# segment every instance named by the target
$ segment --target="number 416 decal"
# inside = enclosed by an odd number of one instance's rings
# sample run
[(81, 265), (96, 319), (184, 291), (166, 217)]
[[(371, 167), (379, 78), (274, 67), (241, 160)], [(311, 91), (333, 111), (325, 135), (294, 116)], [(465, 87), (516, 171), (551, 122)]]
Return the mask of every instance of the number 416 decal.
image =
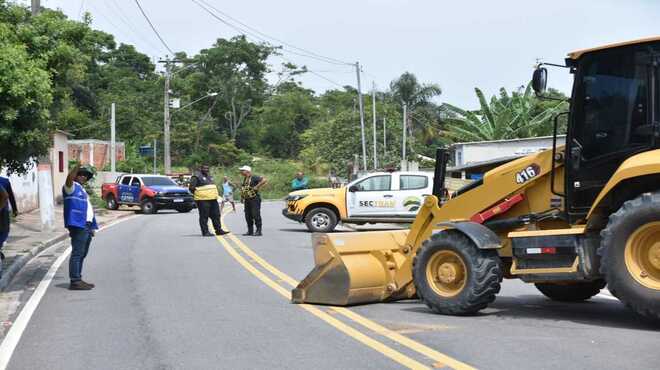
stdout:
[(532, 164), (516, 174), (516, 183), (521, 184), (525, 183), (526, 182), (539, 175), (540, 173), (540, 167), (536, 164)]

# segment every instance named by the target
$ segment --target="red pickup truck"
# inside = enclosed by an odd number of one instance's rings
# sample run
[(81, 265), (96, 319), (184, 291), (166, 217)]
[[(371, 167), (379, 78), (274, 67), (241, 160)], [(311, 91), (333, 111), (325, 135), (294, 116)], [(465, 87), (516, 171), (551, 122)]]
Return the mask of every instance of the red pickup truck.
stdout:
[(106, 183), (102, 185), (102, 196), (106, 203), (106, 208), (115, 210), (121, 205), (136, 205), (141, 207), (143, 213), (148, 214), (152, 214), (157, 212), (161, 209), (173, 209), (183, 213), (191, 211), (195, 205), (192, 195), (188, 189), (179, 186), (170, 178), (165, 176), (141, 174), (126, 174), (118, 177), (116, 181), (112, 183)]

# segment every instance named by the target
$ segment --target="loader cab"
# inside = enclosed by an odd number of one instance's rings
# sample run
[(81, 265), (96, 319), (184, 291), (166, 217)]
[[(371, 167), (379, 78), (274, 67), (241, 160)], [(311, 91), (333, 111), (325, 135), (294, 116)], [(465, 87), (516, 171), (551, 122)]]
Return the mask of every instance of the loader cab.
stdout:
[[(591, 51), (571, 53), (566, 61), (575, 77), (570, 105), (564, 160), (565, 175), (564, 188), (566, 214), (571, 224), (584, 219), (602, 189), (624, 160), (636, 154), (660, 147), (660, 127), (658, 123), (660, 102), (659, 97), (660, 86), (658, 68), (660, 61), (660, 41), (608, 47)], [(545, 87), (546, 72), (535, 72), (533, 84), (537, 93)]]

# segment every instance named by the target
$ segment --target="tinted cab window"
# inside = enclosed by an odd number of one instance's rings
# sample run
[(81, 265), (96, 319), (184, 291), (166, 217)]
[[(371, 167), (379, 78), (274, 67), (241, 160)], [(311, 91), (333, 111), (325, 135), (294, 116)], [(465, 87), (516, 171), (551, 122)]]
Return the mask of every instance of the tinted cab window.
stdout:
[(414, 190), (423, 189), (428, 186), (428, 179), (426, 176), (410, 175), (401, 175), (400, 178), (399, 190)]
[(358, 191), (389, 191), (391, 187), (391, 175), (384, 175), (382, 176), (376, 176), (368, 178), (356, 184)]

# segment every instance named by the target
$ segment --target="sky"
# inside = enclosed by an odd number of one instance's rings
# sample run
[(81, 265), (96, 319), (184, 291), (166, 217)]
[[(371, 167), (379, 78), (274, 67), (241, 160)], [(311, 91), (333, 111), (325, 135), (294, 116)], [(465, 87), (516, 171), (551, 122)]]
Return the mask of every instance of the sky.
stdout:
[[(236, 1), (204, 0), (224, 13), (263, 33), (297, 47), (347, 63), (359, 62), (363, 66), (362, 89), (367, 92), (374, 84), (379, 91), (387, 89), (391, 81), (406, 71), (414, 73), (421, 82), (439, 84), (444, 92), (435, 100), (471, 109), (479, 105), (473, 89), (478, 86), (489, 96), (498, 93), (499, 88), (515, 89), (529, 81), (537, 60), (561, 63), (569, 51), (659, 34), (660, 1), (650, 0), (554, 0), (545, 2), (525, 0), (476, 1), (408, 0), (344, 0), (322, 1), (285, 0), (269, 1), (244, 0)], [(240, 33), (211, 16), (191, 0), (139, 0), (144, 10), (171, 49), (192, 55), (212, 45), (217, 38), (229, 38)], [(142, 16), (134, 0), (41, 0), (43, 6), (60, 9), (71, 18), (80, 20), (82, 12), (90, 12), (93, 19), (92, 26), (114, 35), (119, 42), (132, 44), (155, 60), (169, 54)], [(305, 86), (319, 92), (345, 85), (356, 86), (355, 67), (333, 64), (285, 52), (283, 58), (316, 72), (301, 78)], [(569, 94), (573, 78), (563, 68), (549, 70), (549, 85)], [(271, 62), (275, 70), (285, 59), (273, 58)], [(26, 5), (30, 0), (19, 0)]]

